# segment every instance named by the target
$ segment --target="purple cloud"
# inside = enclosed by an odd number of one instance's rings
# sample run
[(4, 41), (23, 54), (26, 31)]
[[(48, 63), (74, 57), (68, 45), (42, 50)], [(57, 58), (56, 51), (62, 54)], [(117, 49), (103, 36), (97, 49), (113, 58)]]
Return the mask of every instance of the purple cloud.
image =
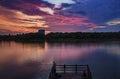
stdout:
[(40, 10), (39, 7), (47, 7), (52, 8), (54, 5), (44, 1), (40, 0), (33, 0), (35, 1), (31, 0), (3, 0), (5, 1), (0, 1), (0, 6), (6, 7), (6, 8), (14, 10), (20, 11), (26, 14), (31, 15), (39, 15), (43, 16), (44, 15), (49, 15), (49, 14)]

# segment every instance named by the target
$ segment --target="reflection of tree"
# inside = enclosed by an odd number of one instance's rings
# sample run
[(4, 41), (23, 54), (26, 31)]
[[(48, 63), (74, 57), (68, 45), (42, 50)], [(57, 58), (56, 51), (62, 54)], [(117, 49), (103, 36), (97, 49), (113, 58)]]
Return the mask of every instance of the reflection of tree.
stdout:
[(38, 47), (45, 48), (45, 41), (40, 41), (42, 42), (38, 41), (40, 42), (36, 41), (36, 42), (27, 41), (29, 42), (26, 41), (22, 42), (19, 43), (21, 44), (22, 43), (24, 47), (25, 44), (31, 44), (29, 45), (33, 44), (36, 45), (36, 44), (40, 46)]
[[(24, 55), (23, 53), (24, 57), (22, 57), (26, 60), (31, 60), (38, 61), (36, 60), (42, 61), (40, 59), (44, 57), (45, 53), (45, 42), (36, 42), (38, 43), (34, 42), (30, 43), (32, 42), (23, 42), (22, 45), (22, 50), (24, 51)], [(20, 43), (21, 45), (21, 42)]]
[(39, 45), (40, 47), (45, 48), (45, 42), (40, 42)]

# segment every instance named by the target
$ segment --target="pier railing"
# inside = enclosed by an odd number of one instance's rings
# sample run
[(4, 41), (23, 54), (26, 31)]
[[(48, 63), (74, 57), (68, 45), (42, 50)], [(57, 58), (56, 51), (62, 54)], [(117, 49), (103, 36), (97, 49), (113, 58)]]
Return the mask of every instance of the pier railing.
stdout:
[(55, 77), (56, 72), (57, 74), (62, 73), (66, 74), (67, 73), (72, 73), (79, 74), (83, 77), (85, 78), (83, 79), (92, 79), (92, 77), (90, 69), (88, 65), (76, 65), (78, 64), (74, 65), (65, 65), (67, 64), (61, 65), (56, 65), (56, 63), (54, 62), (49, 76), (49, 79), (53, 79), (54, 75)]

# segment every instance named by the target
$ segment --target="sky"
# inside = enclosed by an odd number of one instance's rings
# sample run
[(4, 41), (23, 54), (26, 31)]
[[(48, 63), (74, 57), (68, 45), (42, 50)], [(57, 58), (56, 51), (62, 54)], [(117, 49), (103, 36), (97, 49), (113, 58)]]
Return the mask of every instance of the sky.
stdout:
[(32, 32), (36, 32), (40, 29), (45, 29), (46, 31), (46, 33), (53, 32), (116, 32), (120, 31), (120, 0), (0, 0), (0, 35), (9, 34), (28, 33)]

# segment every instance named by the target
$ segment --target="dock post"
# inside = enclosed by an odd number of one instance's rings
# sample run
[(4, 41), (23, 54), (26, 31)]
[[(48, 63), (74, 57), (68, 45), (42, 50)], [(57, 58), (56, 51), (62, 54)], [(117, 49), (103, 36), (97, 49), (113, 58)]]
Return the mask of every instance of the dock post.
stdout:
[(50, 74), (49, 75), (49, 79), (53, 79), (54, 75), (55, 77), (56, 71), (56, 63), (54, 61), (53, 63)]
[(88, 65), (87, 64), (87, 69), (88, 73), (87, 71), (88, 75), (88, 78), (91, 79), (92, 79), (92, 77), (90, 69)]
[(75, 72), (77, 75), (77, 63), (75, 66)]
[(56, 72), (56, 64), (57, 63), (53, 62), (53, 69), (54, 75)]
[(66, 65), (64, 63), (64, 75), (66, 72)]

